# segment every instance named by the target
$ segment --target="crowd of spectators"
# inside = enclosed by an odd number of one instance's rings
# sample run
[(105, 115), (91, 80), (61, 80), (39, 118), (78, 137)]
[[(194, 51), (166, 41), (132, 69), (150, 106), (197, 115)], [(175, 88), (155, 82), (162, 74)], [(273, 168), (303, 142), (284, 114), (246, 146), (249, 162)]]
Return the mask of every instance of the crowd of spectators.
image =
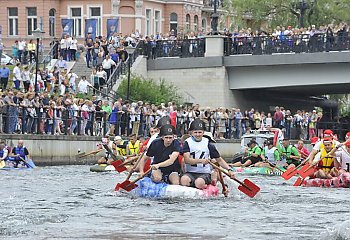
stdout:
[(120, 99), (113, 101), (104, 100), (94, 95), (91, 100), (80, 98), (71, 93), (55, 96), (46, 91), (37, 95), (33, 91), (26, 92), (9, 90), (1, 92), (0, 107), (0, 132), (6, 133), (41, 134), (56, 134), (102, 136), (106, 134), (126, 136), (135, 132), (143, 136), (148, 136), (150, 128), (158, 119), (164, 116), (170, 116), (179, 136), (187, 132), (190, 122), (196, 118), (200, 118), (206, 123), (208, 131), (211, 131), (216, 139), (238, 139), (244, 134), (252, 130), (264, 130), (270, 126), (282, 129), (286, 138), (307, 140), (315, 136), (322, 136), (323, 130), (318, 125), (322, 118), (322, 113), (315, 110), (311, 112), (298, 111), (294, 114), (282, 107), (276, 107), (275, 112), (260, 112), (254, 109), (242, 111), (238, 108), (225, 109), (221, 107), (213, 109), (208, 107), (202, 108), (197, 104), (192, 106), (186, 105), (177, 105), (173, 102), (158, 105), (141, 102), (131, 102)]

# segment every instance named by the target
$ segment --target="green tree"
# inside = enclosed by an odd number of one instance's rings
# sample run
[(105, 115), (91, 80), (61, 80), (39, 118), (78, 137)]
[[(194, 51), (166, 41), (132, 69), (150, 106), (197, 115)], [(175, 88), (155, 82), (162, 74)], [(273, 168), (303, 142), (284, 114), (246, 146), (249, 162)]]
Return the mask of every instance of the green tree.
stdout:
[[(350, 0), (337, 0), (333, 1), (325, 0), (292, 0), (288, 1), (274, 0), (226, 0), (225, 8), (230, 16), (234, 16), (237, 26), (247, 27), (247, 22), (250, 23), (251, 27), (260, 26), (267, 21), (269, 27), (275, 27), (279, 25), (285, 26), (290, 25), (294, 27), (300, 27), (300, 20), (303, 16), (305, 27), (309, 26), (313, 24), (317, 26), (331, 24), (338, 24), (345, 21), (346, 22), (350, 21)], [(303, 6), (305, 12), (301, 14), (300, 6)]]
[[(146, 79), (142, 77), (133, 75), (130, 80), (130, 98), (134, 101), (139, 101), (139, 100), (156, 104), (165, 103), (174, 101), (179, 104), (183, 102), (182, 96), (178, 93), (178, 89), (172, 84), (166, 83), (162, 78), (158, 83), (152, 79)], [(118, 89), (118, 94), (125, 96), (127, 95), (127, 86), (128, 82), (126, 77), (121, 83)]]

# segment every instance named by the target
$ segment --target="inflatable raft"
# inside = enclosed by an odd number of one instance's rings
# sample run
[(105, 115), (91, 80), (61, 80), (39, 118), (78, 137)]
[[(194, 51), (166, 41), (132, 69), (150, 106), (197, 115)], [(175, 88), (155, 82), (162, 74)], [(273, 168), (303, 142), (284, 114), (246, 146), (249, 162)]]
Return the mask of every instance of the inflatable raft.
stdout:
[(90, 171), (93, 172), (101, 172), (116, 171), (116, 170), (113, 165), (103, 164), (97, 164), (95, 165), (90, 167)]
[(316, 178), (304, 180), (301, 186), (306, 187), (316, 187), (335, 188), (349, 188), (350, 186), (350, 173), (345, 173), (343, 174), (342, 174), (338, 177), (334, 177), (331, 179), (322, 179)]
[(4, 167), (0, 168), (0, 170), (10, 171), (12, 170), (16, 171), (23, 170), (31, 170), (35, 168), (36, 168), (36, 166), (32, 160), (33, 159), (29, 159), (28, 161), (27, 159), (25, 166), (21, 167), (18, 167), (16, 168), (12, 166), (5, 165)]
[(189, 199), (198, 198), (205, 198), (216, 197), (219, 195), (219, 191), (218, 187), (212, 185), (208, 185), (207, 189), (201, 190), (195, 188), (176, 185), (171, 185), (164, 183), (154, 183), (150, 178), (146, 177), (136, 183), (138, 186), (130, 192), (132, 196), (138, 197), (159, 199), (166, 198), (191, 198)]
[(278, 167), (274, 169), (269, 167), (244, 167), (246, 168), (238, 167), (232, 167), (231, 170), (237, 173), (240, 173), (254, 175), (265, 175), (278, 176), (282, 175), (285, 170), (283, 167)]

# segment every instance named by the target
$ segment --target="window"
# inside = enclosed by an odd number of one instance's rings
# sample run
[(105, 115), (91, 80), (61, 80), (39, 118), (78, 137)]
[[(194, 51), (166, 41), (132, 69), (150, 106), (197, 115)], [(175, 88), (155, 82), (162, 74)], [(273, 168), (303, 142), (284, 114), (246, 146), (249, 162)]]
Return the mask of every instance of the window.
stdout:
[(198, 29), (198, 17), (196, 14), (194, 17), (194, 23), (193, 28), (194, 26), (194, 31), (196, 31), (197, 33)]
[(171, 13), (170, 16), (170, 29), (169, 29), (170, 31), (173, 30), (176, 32), (177, 30), (177, 24), (178, 26), (177, 18), (177, 14), (175, 13)]
[(202, 30), (204, 33), (208, 30), (206, 30), (207, 26), (207, 22), (206, 19), (202, 19)]
[(99, 7), (90, 7), (90, 18), (97, 19), (96, 30), (96, 36), (101, 36), (102, 34), (102, 19), (101, 8)]
[(35, 7), (28, 7), (27, 10), (27, 35), (33, 35), (32, 31), (37, 29), (37, 8)]
[(146, 9), (146, 34), (147, 36), (151, 35), (151, 9)]
[(17, 36), (18, 34), (18, 8), (8, 8), (8, 17), (9, 21), (8, 26), (9, 26), (9, 30), (8, 32), (9, 36)]
[(154, 30), (155, 28), (155, 33), (159, 33), (161, 32), (160, 28), (161, 30), (161, 25), (160, 27), (161, 21), (161, 15), (160, 11), (155, 11), (155, 23)]
[(49, 12), (49, 35), (53, 37), (55, 36), (55, 18), (56, 10), (54, 9), (50, 9)]
[(71, 8), (70, 15), (73, 20), (73, 36), (78, 37), (82, 36), (82, 9), (80, 8)]
[(188, 32), (190, 29), (190, 16), (188, 13), (186, 16), (186, 23), (185, 28)]

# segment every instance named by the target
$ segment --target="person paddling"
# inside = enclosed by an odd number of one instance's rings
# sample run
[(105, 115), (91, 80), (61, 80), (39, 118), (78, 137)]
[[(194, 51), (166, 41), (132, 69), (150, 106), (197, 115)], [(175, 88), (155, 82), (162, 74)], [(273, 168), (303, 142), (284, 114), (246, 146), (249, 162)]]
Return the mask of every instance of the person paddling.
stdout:
[(0, 160), (1, 164), (0, 165), (5, 166), (5, 163), (8, 159), (8, 151), (6, 147), (5, 143), (0, 143)]
[(10, 156), (14, 159), (11, 162), (13, 163), (14, 167), (18, 167), (21, 162), (24, 163), (26, 159), (30, 159), (29, 153), (28, 149), (24, 146), (24, 142), (23, 140), (19, 140), (17, 146), (12, 149), (12, 152)]
[(281, 161), (281, 159), (280, 154), (278, 150), (274, 145), (272, 140), (268, 140), (261, 154), (261, 157), (264, 162), (259, 162), (254, 165), (256, 167), (271, 167), (271, 164), (276, 165)]
[(210, 159), (214, 159), (218, 162), (220, 166), (229, 171), (230, 177), (235, 177), (229, 166), (221, 157), (215, 146), (209, 142), (208, 138), (203, 137), (205, 130), (205, 124), (201, 119), (196, 119), (191, 122), (189, 130), (191, 131), (191, 137), (187, 139), (184, 143), (183, 150), (185, 166), (186, 173), (181, 177), (181, 185), (186, 186), (190, 186), (195, 187), (199, 189), (203, 189), (207, 187), (207, 185), (211, 183), (212, 179), (211, 178), (212, 168), (209, 162)]
[(243, 158), (242, 159), (242, 160), (231, 165), (234, 167), (247, 167), (253, 164), (254, 165), (262, 161), (261, 154), (262, 150), (261, 149), (257, 143), (256, 140), (252, 139), (247, 145), (249, 147), (245, 149), (245, 154), (247, 154), (247, 157)]
[(282, 155), (282, 159), (284, 159), (288, 165), (287, 168), (294, 168), (299, 165), (300, 160), (300, 156), (298, 151), (296, 147), (294, 145), (290, 144), (290, 140), (286, 138), (284, 140), (283, 138), (281, 149), (279, 149)]
[(316, 155), (313, 161), (313, 165), (317, 165), (317, 170), (314, 175), (315, 178), (330, 179), (338, 175), (337, 170), (339, 166), (339, 165), (338, 161), (335, 161), (336, 157), (336, 153), (330, 153), (335, 146), (333, 144), (333, 140), (330, 136), (329, 138), (324, 138), (323, 141), (324, 148), (320, 150), (320, 152), (316, 154)]
[(153, 156), (152, 167), (151, 178), (155, 183), (164, 182), (171, 184), (178, 185), (180, 184), (180, 178), (179, 176), (181, 169), (180, 163), (178, 159), (180, 151), (180, 143), (175, 137), (176, 132), (175, 128), (171, 125), (163, 125), (160, 130), (160, 138), (155, 139), (150, 145), (146, 152), (140, 161), (140, 175), (143, 175), (145, 162)]

